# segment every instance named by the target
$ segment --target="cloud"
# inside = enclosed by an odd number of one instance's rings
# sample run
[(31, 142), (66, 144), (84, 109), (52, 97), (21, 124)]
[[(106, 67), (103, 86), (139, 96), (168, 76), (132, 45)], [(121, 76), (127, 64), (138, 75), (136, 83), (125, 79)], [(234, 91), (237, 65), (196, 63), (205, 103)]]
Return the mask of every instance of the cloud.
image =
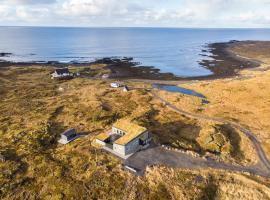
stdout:
[(108, 0), (69, 0), (65, 2), (64, 2), (59, 9), (61, 11), (58, 13), (62, 13), (64, 15), (85, 16), (102, 15), (106, 12), (107, 8), (108, 10), (108, 5), (112, 4), (112, 1)]
[(0, 5), (0, 17), (3, 18), (7, 17), (9, 13), (9, 11), (8, 6), (2, 5)]
[(270, 27), (270, 0), (203, 0), (146, 0), (56, 0), (2, 0), (0, 7), (0, 24), (11, 25), (21, 23), (21, 24), (48, 25), (83, 26), (166, 26), (189, 27)]
[(16, 15), (19, 19), (27, 21), (38, 21), (46, 17), (50, 14), (48, 9), (46, 8), (33, 8), (29, 9), (26, 7), (22, 6), (17, 8), (16, 9)]
[(132, 12), (133, 7), (130, 7), (130, 5), (126, 3), (128, 1), (124, 0), (67, 0), (61, 5), (57, 8), (59, 14), (64, 15), (80, 17), (93, 16), (117, 16), (125, 14), (130, 14), (127, 12), (131, 11)]
[(4, 3), (8, 4), (11, 3), (9, 4), (25, 5), (31, 5), (46, 4), (51, 4), (56, 3), (56, 0), (4, 0)]

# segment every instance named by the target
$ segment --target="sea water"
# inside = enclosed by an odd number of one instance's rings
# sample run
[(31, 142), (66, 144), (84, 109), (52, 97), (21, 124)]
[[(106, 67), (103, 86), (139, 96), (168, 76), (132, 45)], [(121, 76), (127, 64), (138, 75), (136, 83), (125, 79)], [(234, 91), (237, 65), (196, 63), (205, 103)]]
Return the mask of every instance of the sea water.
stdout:
[(270, 29), (192, 29), (170, 28), (68, 28), (46, 27), (0, 27), (0, 52), (12, 53), (13, 54), (5, 57), (0, 57), (0, 59), (19, 62), (20, 61), (48, 61), (71, 62), (88, 62), (99, 58), (110, 57), (133, 57), (135, 61), (140, 63), (145, 66), (153, 66), (160, 69), (163, 72), (170, 72), (176, 75), (189, 77), (193, 76), (210, 75), (210, 71), (200, 66), (199, 62), (203, 59), (211, 59), (201, 55), (208, 53), (202, 51), (209, 43), (218, 42), (226, 42), (232, 40), (270, 40)]

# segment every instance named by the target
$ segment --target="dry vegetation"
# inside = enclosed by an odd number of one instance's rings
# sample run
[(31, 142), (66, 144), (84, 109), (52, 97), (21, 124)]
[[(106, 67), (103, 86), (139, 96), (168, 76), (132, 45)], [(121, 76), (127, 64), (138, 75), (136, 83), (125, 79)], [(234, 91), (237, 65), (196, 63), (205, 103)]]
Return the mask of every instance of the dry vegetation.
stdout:
[[(222, 199), (228, 199), (232, 200), (237, 199), (248, 199), (252, 200), (257, 199), (269, 199), (270, 192), (268, 180), (255, 178), (254, 180), (242, 175), (234, 174), (226, 173), (228, 174), (223, 174), (217, 171), (213, 170), (211, 172), (203, 171), (177, 170), (170, 169), (162, 167), (150, 169), (146, 175), (146, 179), (149, 186), (155, 188), (149, 193), (153, 199)], [(152, 192), (162, 192), (162, 198), (157, 197), (161, 197)]]
[[(131, 118), (152, 131), (156, 142), (170, 145), (180, 148), (193, 150), (203, 154), (208, 151), (216, 154), (226, 161), (245, 163), (254, 162), (244, 153), (247, 149), (253, 155), (252, 149), (241, 146), (244, 140), (240, 134), (223, 124), (211, 124), (187, 118), (167, 109), (164, 105), (155, 100), (144, 90), (133, 90), (127, 93), (108, 87), (109, 82), (79, 78), (67, 81), (52, 81), (49, 76), (50, 69), (38, 67), (12, 67), (0, 69), (0, 154), (5, 157), (5, 161), (0, 161), (0, 199), (7, 199), (211, 199), (216, 198), (220, 199), (235, 198), (269, 199), (269, 181), (261, 178), (234, 174), (221, 175), (225, 172), (176, 170), (161, 167), (149, 168), (144, 177), (136, 177), (123, 169), (119, 160), (92, 145), (94, 136), (109, 129), (116, 120), (125, 117)], [(61, 132), (70, 127), (76, 128), (77, 131), (85, 136), (66, 146), (57, 145), (57, 141)], [(150, 87), (145, 83), (129, 83), (137, 87)], [(186, 97), (178, 97), (184, 101)]]
[[(190, 122), (191, 126), (179, 129), (179, 126), (173, 125), (174, 129), (178, 134), (176, 138), (171, 142), (174, 146), (179, 147), (186, 149), (194, 150), (202, 154), (206, 152), (210, 152), (220, 156), (220, 158), (224, 161), (236, 162), (241, 164), (248, 165), (257, 163), (258, 159), (257, 155), (250, 140), (241, 132), (232, 128), (228, 125), (224, 124), (220, 124), (209, 121), (196, 120), (193, 124)], [(181, 108), (188, 112), (202, 114), (200, 115), (205, 115), (207, 110), (215, 105), (212, 101), (212, 97), (207, 99), (210, 100), (210, 104), (202, 104), (202, 100), (200, 98), (181, 94), (167, 92), (163, 91), (159, 91), (158, 93), (161, 97), (177, 106), (179, 108)], [(173, 130), (168, 130), (168, 135), (172, 135)], [(195, 142), (185, 144), (186, 142), (191, 140)], [(221, 110), (223, 109), (217, 105), (213, 110), (217, 109), (217, 106)], [(191, 85), (186, 86), (192, 88)], [(205, 94), (203, 90), (201, 94)], [(179, 120), (183, 122), (187, 120)], [(211, 116), (216, 116), (214, 115), (208, 115)], [(175, 117), (169, 116), (171, 118)]]
[(242, 71), (240, 77), (231, 79), (208, 81), (203, 81), (196, 83), (180, 85), (182, 86), (190, 88), (202, 93), (207, 96), (211, 104), (207, 105), (201, 112), (206, 115), (226, 118), (233, 121), (236, 121), (252, 130), (257, 135), (270, 159), (270, 137), (269, 133), (270, 127), (270, 95), (269, 91), (270, 87), (270, 72), (269, 68), (270, 64), (270, 42), (250, 42), (248, 43), (244, 42), (230, 48), (231, 51), (243, 57), (247, 57), (258, 60), (263, 62), (260, 68)]

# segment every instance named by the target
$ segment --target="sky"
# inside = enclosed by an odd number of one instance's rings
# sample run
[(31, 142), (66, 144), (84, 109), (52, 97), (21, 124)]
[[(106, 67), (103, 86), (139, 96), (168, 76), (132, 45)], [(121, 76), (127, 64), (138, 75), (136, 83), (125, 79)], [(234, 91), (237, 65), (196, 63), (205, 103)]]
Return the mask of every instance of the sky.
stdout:
[(88, 27), (160, 27), (213, 28), (270, 28), (270, 0), (0, 0), (0, 26), (45, 26)]

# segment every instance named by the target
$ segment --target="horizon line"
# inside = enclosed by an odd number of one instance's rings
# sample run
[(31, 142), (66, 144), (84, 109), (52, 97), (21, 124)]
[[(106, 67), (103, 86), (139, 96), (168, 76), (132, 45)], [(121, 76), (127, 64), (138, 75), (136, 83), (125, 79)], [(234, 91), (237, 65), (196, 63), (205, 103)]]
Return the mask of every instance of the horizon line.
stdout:
[(140, 28), (165, 29), (270, 29), (270, 27), (169, 27), (159, 26), (161, 27), (155, 26), (71, 26), (51, 25), (45, 26), (47, 25), (0, 25), (0, 27), (20, 27), (39, 28), (99, 28), (103, 29), (110, 28)]

